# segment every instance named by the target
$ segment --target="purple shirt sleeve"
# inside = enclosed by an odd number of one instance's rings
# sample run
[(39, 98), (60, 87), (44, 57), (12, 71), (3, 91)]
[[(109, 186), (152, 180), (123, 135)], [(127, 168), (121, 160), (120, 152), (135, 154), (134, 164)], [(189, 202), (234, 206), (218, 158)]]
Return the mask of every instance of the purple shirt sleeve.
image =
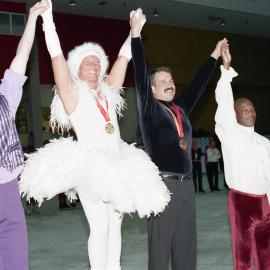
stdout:
[(4, 95), (8, 101), (9, 107), (14, 117), (15, 117), (16, 112), (22, 97), (22, 87), (26, 81), (27, 77), (23, 75), (11, 70), (12, 69), (7, 69), (5, 72), (4, 77), (1, 81), (0, 88), (0, 93)]

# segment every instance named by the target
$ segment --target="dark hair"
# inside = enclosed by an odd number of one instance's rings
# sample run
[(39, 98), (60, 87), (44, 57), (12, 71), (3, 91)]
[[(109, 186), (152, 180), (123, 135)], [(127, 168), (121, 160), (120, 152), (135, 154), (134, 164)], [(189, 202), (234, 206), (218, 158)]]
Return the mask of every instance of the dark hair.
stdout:
[(164, 72), (170, 73), (172, 76), (172, 71), (169, 67), (165, 66), (162, 66), (158, 67), (154, 69), (150, 72), (150, 84), (153, 85), (155, 84), (155, 81), (156, 73), (163, 71)]
[(217, 143), (215, 139), (216, 138), (211, 138), (209, 142), (209, 144), (214, 143), (216, 144)]
[(254, 105), (252, 101), (250, 99), (246, 98), (237, 98), (236, 100), (235, 98), (234, 105), (235, 112), (237, 108), (236, 107), (240, 104), (245, 103), (243, 102), (251, 103), (254, 108)]

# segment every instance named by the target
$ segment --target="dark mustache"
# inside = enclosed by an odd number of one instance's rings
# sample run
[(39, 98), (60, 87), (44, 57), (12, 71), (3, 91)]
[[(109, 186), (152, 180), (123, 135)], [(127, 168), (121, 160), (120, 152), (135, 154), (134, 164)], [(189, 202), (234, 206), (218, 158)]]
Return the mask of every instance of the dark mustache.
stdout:
[(172, 87), (168, 87), (170, 88), (166, 88), (165, 91), (166, 92), (172, 90), (174, 91), (175, 89)]

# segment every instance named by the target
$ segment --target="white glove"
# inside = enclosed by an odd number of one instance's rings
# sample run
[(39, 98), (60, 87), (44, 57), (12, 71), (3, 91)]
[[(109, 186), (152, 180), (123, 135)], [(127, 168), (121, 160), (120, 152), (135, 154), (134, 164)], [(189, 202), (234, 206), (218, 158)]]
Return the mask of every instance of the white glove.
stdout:
[(49, 7), (48, 8), (45, 12), (41, 14), (43, 21), (43, 29), (45, 32), (45, 28), (49, 27), (53, 27), (51, 26), (54, 25), (52, 12), (52, 4), (51, 0), (41, 0), (41, 3), (45, 5), (48, 4)]
[(135, 16), (141, 16), (141, 22), (140, 33), (142, 29), (142, 28), (144, 25), (146, 21), (146, 17), (143, 13), (142, 9), (140, 8), (136, 9), (138, 10), (132, 10), (130, 13), (130, 18), (132, 17), (135, 12)]
[[(129, 61), (132, 57), (131, 48), (131, 33), (129, 33), (129, 35), (123, 44), (120, 50), (118, 55), (125, 56)], [(145, 16), (142, 12), (142, 10), (143, 9), (139, 8), (135, 11), (134, 10), (130, 12), (130, 18), (132, 17), (135, 12), (136, 17), (137, 16), (141, 16), (141, 27), (140, 32), (142, 28), (146, 21), (146, 17)]]
[(55, 25), (53, 20), (52, 9), (52, 5), (51, 0), (46, 0), (49, 5), (49, 8), (42, 14), (41, 15), (43, 19), (43, 30), (45, 33), (45, 39), (47, 47), (48, 50), (50, 55), (52, 58), (62, 54), (59, 38), (56, 32)]
[(120, 49), (119, 54), (117, 55), (121, 56), (125, 56), (129, 61), (132, 57), (131, 50), (131, 35), (130, 32), (127, 38)]

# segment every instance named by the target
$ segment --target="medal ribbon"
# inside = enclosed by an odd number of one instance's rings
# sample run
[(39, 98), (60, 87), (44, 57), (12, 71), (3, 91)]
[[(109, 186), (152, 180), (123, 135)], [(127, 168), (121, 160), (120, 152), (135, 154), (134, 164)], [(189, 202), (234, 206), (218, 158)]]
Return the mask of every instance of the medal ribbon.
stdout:
[(108, 109), (108, 102), (106, 98), (106, 112), (105, 110), (101, 104), (100, 104), (99, 100), (95, 97), (96, 102), (97, 106), (98, 107), (106, 122), (110, 122), (111, 121), (109, 116)]
[[(180, 138), (183, 138), (184, 136), (184, 132), (182, 123), (181, 114), (181, 113), (177, 105), (173, 103), (172, 104), (173, 109), (175, 113), (174, 115), (173, 111), (172, 110), (162, 103), (160, 104), (169, 112), (173, 119), (176, 127), (177, 129), (178, 134)], [(175, 114), (177, 115), (175, 117)]]

